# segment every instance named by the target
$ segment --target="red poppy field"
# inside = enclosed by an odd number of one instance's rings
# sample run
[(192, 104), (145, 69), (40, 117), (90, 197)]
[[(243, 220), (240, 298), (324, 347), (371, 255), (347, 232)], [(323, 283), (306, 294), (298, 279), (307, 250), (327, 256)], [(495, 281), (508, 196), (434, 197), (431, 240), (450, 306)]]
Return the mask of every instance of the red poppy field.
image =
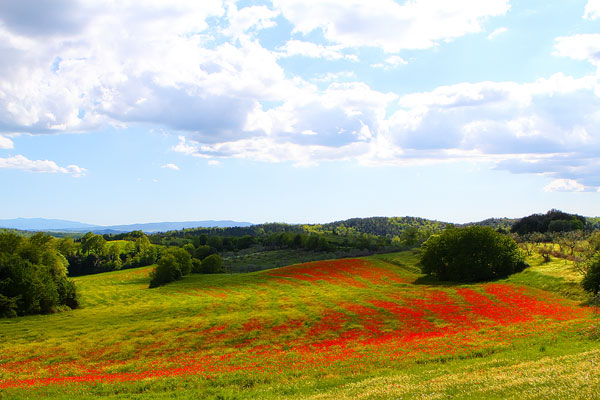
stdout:
[[(157, 289), (147, 289), (147, 268), (77, 278), (85, 307), (74, 312), (1, 321), (0, 398), (57, 397), (71, 398), (101, 395), (111, 397), (178, 397), (265, 398), (290, 397), (356, 397), (351, 386), (369, 380), (428, 371), (431, 381), (449, 367), (453, 374), (465, 371), (480, 362), (518, 357), (513, 364), (587, 354), (592, 363), (598, 363), (598, 341), (589, 338), (596, 319), (593, 309), (546, 291), (508, 281), (471, 285), (420, 284), (416, 274), (376, 257), (315, 262), (244, 275), (186, 277), (183, 281)], [(372, 398), (410, 398), (419, 391), (406, 383), (392, 385)], [(453, 396), (454, 383), (441, 391)], [(542, 386), (552, 387), (552, 375)], [(415, 262), (407, 252), (405, 262)], [(597, 382), (598, 369), (590, 382)]]

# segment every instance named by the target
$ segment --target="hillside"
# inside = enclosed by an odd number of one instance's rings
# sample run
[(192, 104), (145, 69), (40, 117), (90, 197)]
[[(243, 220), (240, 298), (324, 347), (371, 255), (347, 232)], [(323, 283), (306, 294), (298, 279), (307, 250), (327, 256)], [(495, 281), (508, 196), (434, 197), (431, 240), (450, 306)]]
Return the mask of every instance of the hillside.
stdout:
[(83, 398), (100, 395), (112, 398), (218, 398), (409, 398), (448, 395), (460, 398), (568, 398), (572, 393), (591, 398), (599, 384), (600, 342), (596, 341), (598, 325), (591, 310), (557, 294), (565, 287), (570, 298), (576, 299), (583, 295), (571, 279), (578, 279), (562, 261), (541, 265), (541, 257), (531, 258), (532, 268), (507, 280), (477, 285), (450, 285), (426, 284), (415, 265), (416, 254), (408, 252), (353, 259), (322, 261), (241, 275), (193, 275), (164, 287), (148, 290), (148, 267), (76, 278), (83, 307), (70, 313), (0, 320), (0, 398)]

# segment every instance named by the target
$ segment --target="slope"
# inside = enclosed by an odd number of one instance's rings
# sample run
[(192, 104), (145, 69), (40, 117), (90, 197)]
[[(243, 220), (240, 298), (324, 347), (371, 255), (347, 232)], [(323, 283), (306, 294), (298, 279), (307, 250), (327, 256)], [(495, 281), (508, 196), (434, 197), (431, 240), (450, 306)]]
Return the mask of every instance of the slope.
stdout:
[[(554, 294), (508, 280), (476, 285), (454, 285), (420, 284), (415, 255), (409, 252), (365, 258), (321, 261), (243, 275), (185, 277), (183, 281), (157, 289), (147, 289), (149, 267), (77, 278), (84, 308), (68, 313), (0, 321), (0, 396), (11, 398), (81, 398), (100, 395), (118, 398), (152, 397), (205, 398), (356, 397), (409, 397), (439, 393), (465, 398), (469, 392), (460, 392), (474, 380), (473, 371), (484, 371), (490, 397), (514, 393), (526, 398), (541, 398), (559, 385), (554, 376), (543, 372), (563, 364), (587, 366), (582, 373), (598, 367), (600, 343), (590, 339), (589, 328), (595, 326), (593, 311)], [(531, 365), (531, 379), (512, 387), (502, 374)], [(574, 389), (600, 383), (597, 373), (585, 382), (573, 380)], [(522, 394), (524, 387), (537, 389), (528, 397)], [(521, 275), (513, 279), (524, 284), (527, 279)]]

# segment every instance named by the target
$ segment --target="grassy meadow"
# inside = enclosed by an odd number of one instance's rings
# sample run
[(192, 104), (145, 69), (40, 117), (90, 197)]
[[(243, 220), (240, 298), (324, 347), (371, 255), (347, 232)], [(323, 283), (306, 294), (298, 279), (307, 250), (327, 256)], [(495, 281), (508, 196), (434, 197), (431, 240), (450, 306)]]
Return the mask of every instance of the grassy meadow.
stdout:
[(371, 399), (508, 398), (531, 399), (562, 398), (596, 398), (600, 392), (600, 322), (596, 310), (584, 305), (586, 298), (571, 263), (559, 259), (546, 264), (538, 254), (529, 258), (532, 267), (506, 280), (470, 285), (441, 284), (419, 275), (416, 253), (406, 252), (360, 258), (319, 261), (246, 274), (222, 275), (193, 275), (160, 288), (148, 289), (150, 266), (75, 278), (83, 307), (72, 312), (0, 320), (0, 398), (89, 398), (101, 396), (112, 398), (205, 398), (226, 399), (259, 398), (337, 399), (350, 398)]

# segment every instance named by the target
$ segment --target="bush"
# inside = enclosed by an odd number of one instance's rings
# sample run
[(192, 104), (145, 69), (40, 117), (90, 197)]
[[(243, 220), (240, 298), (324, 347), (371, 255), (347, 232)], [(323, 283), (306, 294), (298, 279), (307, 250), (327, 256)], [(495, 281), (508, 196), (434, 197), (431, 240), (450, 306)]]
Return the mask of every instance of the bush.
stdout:
[(217, 254), (212, 254), (204, 259), (202, 262), (202, 273), (207, 274), (221, 273), (225, 272), (224, 269), (224, 263), (222, 257)]
[(157, 266), (150, 274), (151, 281), (149, 287), (153, 288), (182, 278), (181, 277), (190, 273), (192, 269), (192, 260), (190, 255), (185, 249), (173, 247), (164, 250), (157, 264)]
[(193, 258), (192, 261), (192, 268), (191, 272), (194, 273), (202, 273), (202, 261), (196, 258)]
[(582, 281), (582, 285), (585, 290), (592, 293), (597, 296), (600, 291), (600, 252), (596, 252), (594, 256), (590, 258), (586, 264), (585, 273)]
[(182, 276), (181, 270), (178, 265), (177, 261), (173, 255), (169, 254), (164, 254), (159, 260), (156, 267), (150, 274), (151, 281), (149, 287), (152, 288), (157, 287), (176, 280), (180, 279)]
[(511, 238), (488, 227), (471, 226), (466, 228), (453, 228), (447, 229), (440, 234), (431, 236), (422, 246), (420, 262), (424, 273), (434, 275), (442, 281), (454, 281), (471, 282), (495, 279), (506, 277), (513, 273), (523, 270), (527, 265), (523, 260), (516, 242)]

